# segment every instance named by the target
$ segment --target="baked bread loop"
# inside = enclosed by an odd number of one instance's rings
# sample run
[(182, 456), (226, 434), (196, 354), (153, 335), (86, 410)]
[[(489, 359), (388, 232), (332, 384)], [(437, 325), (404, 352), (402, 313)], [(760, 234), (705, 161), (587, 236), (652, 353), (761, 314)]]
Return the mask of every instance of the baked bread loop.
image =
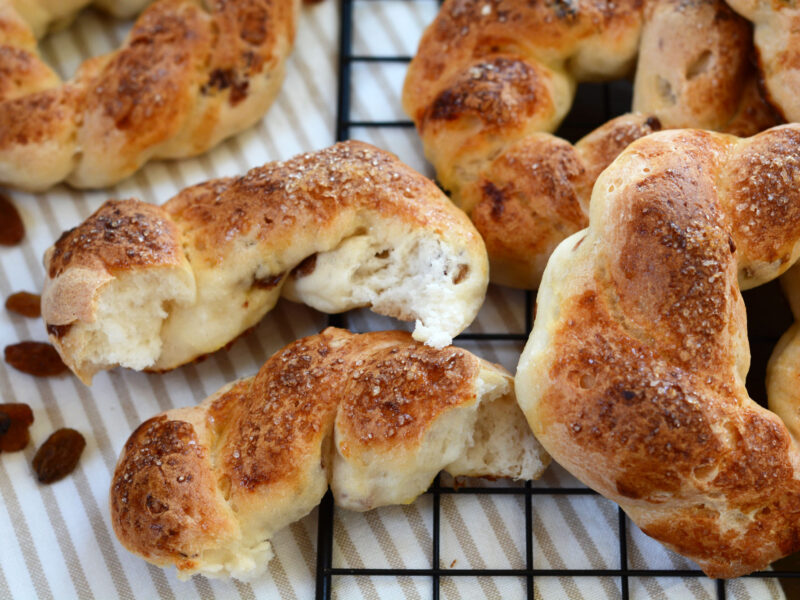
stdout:
[[(751, 28), (721, 0), (685, 2), (679, 0), (623, 1), (528, 2), (523, 0), (446, 0), (433, 24), (426, 31), (408, 71), (403, 91), (403, 106), (415, 123), (438, 178), (455, 203), (470, 213), (489, 244), (492, 281), (518, 287), (537, 287), (543, 266), (556, 243), (574, 231), (583, 217), (576, 208), (583, 200), (570, 199), (569, 215), (564, 214), (564, 194), (573, 196), (574, 177), (587, 181), (590, 173), (578, 174), (583, 167), (565, 142), (540, 134), (554, 131), (571, 108), (577, 82), (616, 79), (631, 73), (638, 55), (632, 109), (647, 118), (654, 117), (666, 128), (695, 127), (750, 135), (777, 123), (774, 116), (759, 95), (750, 56), (752, 52)], [(652, 131), (648, 127), (631, 128), (617, 122), (604, 130), (617, 153), (623, 148), (610, 135), (617, 126), (629, 142)], [(493, 193), (508, 185), (508, 163), (514, 161), (515, 176), (526, 180), (509, 195)], [(545, 168), (549, 174), (523, 173), (527, 160), (532, 168)], [(534, 240), (520, 234), (536, 222)], [(608, 152), (604, 167), (616, 156)], [(475, 212), (482, 201), (486, 210)], [(590, 171), (594, 178), (602, 169)]]
[(753, 22), (755, 46), (758, 52), (758, 66), (761, 79), (766, 90), (767, 101), (778, 111), (786, 121), (795, 122), (800, 121), (800, 9), (795, 2), (784, 2), (776, 0), (728, 0), (728, 4), (738, 13)]
[(161, 207), (134, 200), (108, 201), (82, 224), (64, 234), (44, 256), (47, 274), (42, 297), (42, 312), (51, 340), (68, 366), (87, 384), (97, 371), (119, 365), (135, 369), (169, 370), (222, 347), (262, 319), (282, 294), (323, 311), (336, 313), (367, 305), (380, 314), (417, 322), (413, 337), (436, 347), (445, 346), (477, 316), (488, 286), (488, 262), (484, 243), (467, 217), (449, 202), (435, 184), (399, 161), (395, 156), (364, 143), (352, 141), (251, 170), (243, 177), (212, 180), (185, 189)]
[(739, 290), (764, 283), (785, 271), (800, 256), (800, 125), (785, 125), (746, 139), (696, 130), (675, 130), (655, 133), (631, 144), (598, 178), (592, 194), (589, 228), (562, 241), (551, 257), (543, 277), (533, 331), (520, 360), (516, 377), (517, 398), (535, 434), (553, 458), (590, 487), (618, 503), (645, 533), (698, 563), (710, 577), (735, 577), (759, 569), (800, 547), (800, 452), (792, 432), (797, 431), (798, 405), (778, 416), (751, 401), (744, 386), (749, 363), (745, 307)]
[[(140, 15), (122, 46), (112, 53), (85, 61), (71, 80), (64, 82), (38, 57), (34, 33), (41, 35), (54, 24), (69, 18), (89, 1), (0, 1), (0, 183), (38, 192), (64, 180), (75, 187), (101, 187), (111, 185), (135, 172), (150, 159), (188, 157), (204, 152), (225, 138), (247, 128), (261, 118), (277, 94), (294, 37), (299, 0), (157, 0)], [(97, 4), (126, 15), (150, 3), (139, 0), (117, 3), (106, 1)]]
[(378, 332), (354, 335), (344, 330), (331, 328), (291, 344), (269, 359), (255, 376), (229, 384), (197, 406), (169, 411), (144, 422), (124, 445), (112, 482), (110, 497), (111, 522), (124, 547), (159, 566), (176, 565), (180, 579), (197, 573), (250, 579), (263, 571), (273, 554), (269, 540), (276, 532), (309, 513), (319, 503), (330, 484), (338, 506), (361, 511), (392, 504), (409, 503), (428, 488), (436, 474), (443, 469), (455, 476), (485, 476), (527, 479), (539, 477), (550, 460), (533, 437), (514, 399), (513, 378), (503, 369), (454, 346), (437, 350), (416, 342), (405, 332)]

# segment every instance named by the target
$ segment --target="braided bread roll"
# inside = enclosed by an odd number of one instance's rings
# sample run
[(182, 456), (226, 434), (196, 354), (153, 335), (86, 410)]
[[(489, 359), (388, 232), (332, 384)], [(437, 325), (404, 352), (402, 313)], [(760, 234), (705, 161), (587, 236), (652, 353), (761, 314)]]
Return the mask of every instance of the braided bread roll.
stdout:
[(566, 239), (553, 254), (542, 279), (534, 328), (519, 363), (515, 384), (519, 402), (536, 436), (551, 455), (583, 482), (614, 501), (650, 536), (697, 562), (710, 577), (736, 577), (760, 568), (800, 547), (800, 452), (792, 432), (797, 430), (798, 406), (781, 414), (787, 422), (750, 400), (744, 385), (749, 362), (745, 308), (739, 291), (766, 282), (786, 270), (800, 256), (800, 125), (786, 125), (746, 139), (694, 130), (658, 132), (634, 142), (597, 178), (592, 197), (589, 228)]
[[(120, 50), (85, 61), (71, 80), (62, 83), (38, 56), (33, 32), (41, 33), (56, 20), (67, 18), (88, 2), (26, 2), (14, 0), (15, 10), (9, 0), (0, 0), (0, 72), (6, 75), (0, 78), (0, 183), (31, 190), (43, 190), (63, 180), (76, 187), (106, 187), (130, 175), (150, 159), (187, 157), (204, 152), (225, 138), (252, 125), (262, 117), (278, 92), (294, 37), (299, 0), (206, 0), (159, 0), (141, 14)], [(130, 0), (115, 6), (123, 12), (142, 7), (145, 2)]]
[(426, 490), (442, 468), (454, 475), (538, 478), (550, 461), (527, 427), (514, 398), (512, 377), (503, 369), (454, 346), (436, 350), (413, 341), (406, 332), (380, 332), (357, 335), (331, 328), (291, 344), (268, 360), (256, 376), (231, 383), (195, 407), (172, 410), (148, 420), (133, 433), (123, 449), (110, 487), (111, 522), (123, 546), (158, 566), (176, 565), (181, 579), (196, 573), (252, 578), (264, 569), (272, 554), (269, 537), (314, 509), (330, 485), (339, 506), (360, 511), (391, 504), (409, 503)]
[(416, 322), (415, 339), (443, 348), (477, 316), (488, 286), (488, 263), (484, 244), (467, 217), (450, 203), (435, 185), (388, 153), (364, 143), (352, 141), (254, 169), (242, 177), (212, 180), (185, 189), (161, 207), (134, 200), (108, 201), (82, 224), (64, 234), (45, 255), (46, 278), (42, 298), (42, 314), (52, 341), (67, 365), (87, 384), (96, 372), (119, 365), (135, 369), (169, 370), (222, 347), (255, 324), (274, 306), (281, 294), (326, 312), (340, 312), (367, 305), (378, 313)]
[[(408, 72), (403, 92), (403, 106), (414, 121), (438, 178), (456, 204), (469, 213), (488, 244), (492, 281), (518, 287), (537, 287), (543, 267), (556, 243), (586, 224), (584, 210), (589, 199), (575, 188), (591, 190), (594, 179), (627, 143), (653, 130), (640, 124), (653, 117), (665, 127), (697, 127), (750, 135), (777, 122), (760, 96), (749, 59), (752, 48), (750, 26), (720, 0), (688, 3), (674, 0), (599, 2), (580, 0), (568, 4), (548, 2), (448, 0), (424, 35)], [(541, 133), (554, 131), (571, 107), (577, 81), (611, 80), (627, 75), (638, 55), (632, 110), (643, 113), (608, 123), (596, 135), (605, 137), (610, 150), (594, 150), (587, 160), (580, 148)], [(586, 169), (586, 163), (600, 166), (599, 157), (604, 161), (598, 170)]]
[(788, 2), (761, 0), (727, 0), (729, 5), (740, 14), (754, 23), (754, 39), (758, 55), (758, 65), (760, 76), (765, 88), (768, 102), (786, 121), (795, 122), (800, 121), (800, 8), (793, 2)]

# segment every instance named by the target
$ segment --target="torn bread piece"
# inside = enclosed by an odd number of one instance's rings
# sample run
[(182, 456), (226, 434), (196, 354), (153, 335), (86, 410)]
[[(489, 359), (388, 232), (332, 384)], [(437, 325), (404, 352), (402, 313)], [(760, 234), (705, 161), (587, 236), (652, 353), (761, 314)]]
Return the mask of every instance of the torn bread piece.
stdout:
[(294, 342), (271, 357), (254, 377), (233, 382), (197, 406), (169, 411), (146, 421), (132, 435), (123, 449), (112, 481), (110, 497), (111, 520), (117, 536), (128, 550), (159, 566), (175, 565), (181, 578), (196, 574), (250, 578), (262, 572), (272, 555), (269, 539), (278, 531), (313, 510), (330, 486), (338, 506), (361, 511), (390, 504), (409, 503), (428, 488), (441, 469), (459, 475), (531, 479), (539, 477), (549, 462), (516, 403), (511, 374), (457, 347), (435, 349), (413, 340), (408, 333), (396, 331), (355, 334), (330, 327), (323, 332)]
[(46, 277), (41, 310), (52, 341), (67, 365), (87, 384), (96, 372), (119, 365), (135, 369), (168, 370), (215, 351), (260, 321), (282, 294), (332, 314), (368, 305), (377, 313), (416, 322), (414, 338), (442, 348), (473, 321), (484, 299), (488, 282), (488, 261), (483, 241), (467, 217), (430, 181), (388, 153), (364, 143), (352, 141), (251, 170), (243, 177), (218, 179), (186, 188), (161, 207), (134, 200), (109, 201), (77, 228), (65, 233), (45, 255)]

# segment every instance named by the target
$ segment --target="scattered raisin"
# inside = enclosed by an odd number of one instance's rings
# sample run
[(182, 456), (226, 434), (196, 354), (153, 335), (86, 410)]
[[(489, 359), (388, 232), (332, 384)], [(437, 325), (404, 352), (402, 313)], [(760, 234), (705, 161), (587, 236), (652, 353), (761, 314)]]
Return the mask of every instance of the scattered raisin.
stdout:
[(5, 347), (5, 361), (13, 367), (23, 372), (36, 376), (55, 376), (67, 371), (67, 368), (52, 345), (40, 342), (26, 341)]
[(33, 467), (40, 482), (45, 483), (51, 483), (59, 480), (72, 472), (75, 468), (86, 444), (84, 437), (78, 431), (68, 428), (62, 428), (53, 433), (38, 450), (33, 460)]
[(24, 237), (24, 225), (16, 208), (9, 197), (4, 194), (0, 194), (0, 245), (11, 246), (18, 244)]
[(23, 291), (15, 293), (8, 297), (5, 303), (6, 309), (24, 316), (32, 318), (37, 318), (41, 316), (41, 307), (40, 309), (41, 298), (39, 295)]
[(30, 441), (29, 428), (34, 421), (34, 417), (31, 409), (27, 404), (21, 403), (8, 403), (4, 404), (0, 404), (0, 452), (13, 452), (23, 450)]

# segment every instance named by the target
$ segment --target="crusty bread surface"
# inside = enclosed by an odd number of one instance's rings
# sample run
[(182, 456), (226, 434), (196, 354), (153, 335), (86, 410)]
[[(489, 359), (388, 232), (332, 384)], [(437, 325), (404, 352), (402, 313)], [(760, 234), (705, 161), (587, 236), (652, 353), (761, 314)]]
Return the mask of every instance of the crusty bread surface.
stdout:
[(728, 0), (728, 4), (738, 13), (752, 22), (754, 27), (754, 37), (757, 53), (757, 65), (768, 103), (788, 122), (800, 122), (800, 8), (795, 2), (783, 2), (775, 0)]
[(313, 510), (330, 485), (339, 506), (360, 511), (391, 504), (409, 503), (426, 490), (440, 469), (456, 475), (537, 478), (550, 461), (531, 433), (514, 399), (513, 378), (503, 369), (454, 346), (438, 350), (414, 341), (406, 332), (376, 332), (358, 335), (332, 328), (291, 344), (269, 359), (256, 376), (231, 383), (196, 407), (172, 410), (147, 420), (133, 433), (123, 449), (111, 484), (110, 503), (112, 525), (124, 547), (159, 566), (175, 565), (182, 579), (195, 573), (251, 579), (264, 570), (273, 552), (269, 540), (273, 534)]
[(551, 257), (543, 277), (533, 331), (520, 360), (516, 377), (517, 398), (536, 436), (551, 455), (583, 482), (619, 504), (645, 533), (698, 563), (710, 577), (735, 577), (760, 569), (782, 556), (800, 549), (800, 453), (797, 446), (798, 403), (777, 415), (751, 401), (744, 386), (750, 359), (745, 310), (740, 292), (782, 274), (800, 254), (800, 125), (785, 125), (745, 139), (697, 130), (674, 130), (655, 133), (631, 144), (599, 177), (593, 191), (589, 227), (562, 242)]
[[(456, 204), (469, 213), (488, 243), (492, 281), (517, 287), (537, 288), (545, 262), (557, 243), (581, 227), (586, 215), (577, 206), (589, 201), (574, 190), (577, 182), (589, 191), (596, 177), (628, 142), (650, 132), (647, 127), (625, 127), (622, 123), (654, 118), (663, 128), (694, 127), (750, 136), (779, 122), (759, 93), (755, 69), (751, 63), (753, 51), (751, 27), (721, 0), (686, 2), (679, 0), (626, 0), (610, 3), (580, 0), (568, 3), (554, 2), (447, 0), (425, 33), (408, 71), (403, 90), (403, 106), (415, 123), (436, 176)], [(600, 128), (609, 144), (601, 169), (584, 169), (578, 148), (545, 133), (554, 132), (570, 109), (578, 82), (616, 79), (631, 74), (636, 64), (632, 110), (638, 113)], [(615, 129), (622, 137), (613, 139)]]
[(119, 50), (85, 61), (71, 80), (63, 82), (39, 57), (35, 38), (68, 21), (90, 1), (0, 0), (0, 183), (38, 192), (62, 181), (81, 188), (106, 187), (132, 174), (150, 159), (186, 157), (201, 154), (225, 138), (247, 128), (261, 118), (278, 92), (295, 33), (299, 0), (239, 0), (223, 2), (180, 0), (94, 2), (114, 14), (129, 16), (147, 5)]
[(64, 234), (45, 255), (47, 275), (42, 298), (42, 312), (51, 340), (68, 366), (87, 383), (97, 371), (120, 365), (134, 369), (169, 370), (222, 347), (261, 320), (283, 295), (329, 313), (365, 306), (385, 315), (416, 322), (414, 337), (436, 347), (444, 347), (473, 321), (483, 301), (488, 283), (488, 263), (484, 243), (467, 217), (449, 202), (437, 186), (388, 153), (364, 143), (352, 141), (254, 169), (242, 177), (213, 180), (184, 189), (161, 207), (134, 200), (108, 201), (82, 224)]

